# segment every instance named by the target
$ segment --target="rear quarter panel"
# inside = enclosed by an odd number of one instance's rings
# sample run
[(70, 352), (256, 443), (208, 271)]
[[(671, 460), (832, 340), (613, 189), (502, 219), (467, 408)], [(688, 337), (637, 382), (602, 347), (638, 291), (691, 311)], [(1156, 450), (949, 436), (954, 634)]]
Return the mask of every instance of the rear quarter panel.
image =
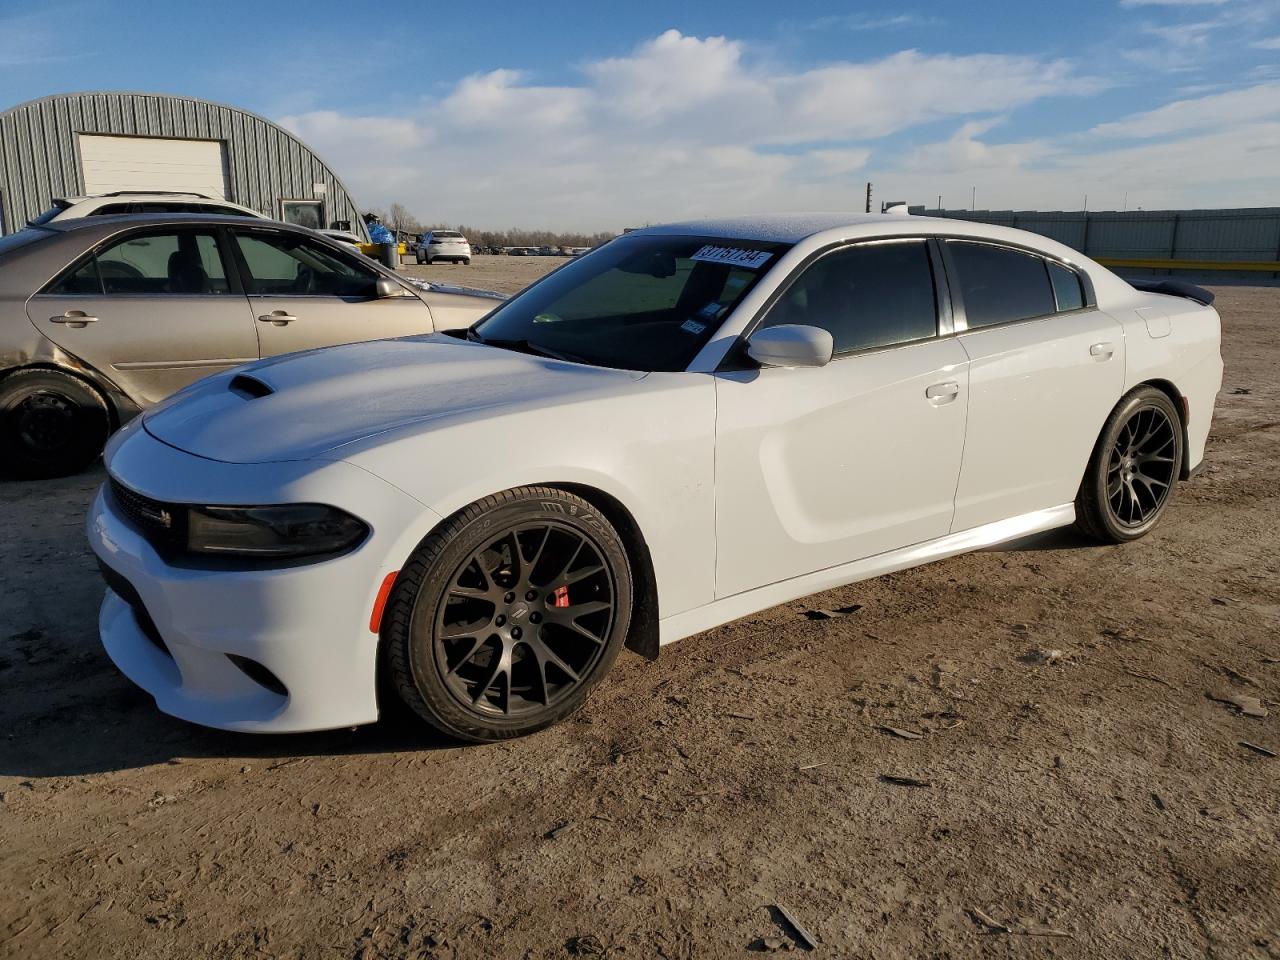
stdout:
[(1215, 309), (1185, 298), (1160, 294), (1145, 294), (1136, 292), (1131, 302), (1111, 307), (1109, 311), (1124, 326), (1126, 339), (1126, 392), (1140, 383), (1161, 380), (1170, 382), (1186, 400), (1188, 413), (1185, 462), (1188, 469), (1195, 469), (1202, 461), (1217, 396), (1222, 384), (1221, 327), (1219, 315)]

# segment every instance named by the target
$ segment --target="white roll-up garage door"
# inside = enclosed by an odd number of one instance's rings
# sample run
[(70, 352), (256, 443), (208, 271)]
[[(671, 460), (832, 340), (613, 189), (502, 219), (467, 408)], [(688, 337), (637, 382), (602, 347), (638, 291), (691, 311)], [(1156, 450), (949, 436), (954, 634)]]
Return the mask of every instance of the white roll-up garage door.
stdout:
[(79, 143), (86, 193), (97, 194), (121, 191), (154, 191), (195, 192), (225, 200), (230, 192), (225, 141), (111, 136), (79, 134)]

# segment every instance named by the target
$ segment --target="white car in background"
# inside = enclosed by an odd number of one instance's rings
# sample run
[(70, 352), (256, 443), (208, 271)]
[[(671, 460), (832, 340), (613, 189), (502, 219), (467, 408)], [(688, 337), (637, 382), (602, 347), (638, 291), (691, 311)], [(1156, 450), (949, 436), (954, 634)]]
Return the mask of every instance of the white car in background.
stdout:
[(654, 658), (660, 645), (807, 594), (1074, 523), (1100, 542), (1125, 542), (1146, 534), (1166, 511), (1176, 484), (1199, 469), (1222, 376), (1219, 319), (1205, 291), (1168, 281), (1141, 291), (1072, 249), (1039, 236), (989, 225), (903, 216), (835, 215), (702, 221), (636, 230), (597, 248), (523, 291), (459, 336), (437, 334), (342, 346), (265, 360), (205, 379), (132, 421), (108, 446), (107, 480), (89, 511), (88, 535), (110, 585), (101, 610), (100, 633), (112, 660), (168, 713), (223, 729), (282, 732), (351, 726), (377, 719), (379, 673), (424, 720), (459, 739), (501, 740), (545, 728), (579, 707), (625, 645)]
[(136, 191), (118, 191), (104, 194), (53, 199), (51, 208), (29, 221), (28, 226), (40, 226), (59, 220), (96, 216), (135, 214), (178, 213), (214, 214), (269, 219), (259, 211), (228, 201), (201, 194), (159, 191), (144, 192)]
[(415, 252), (418, 264), (431, 264), (441, 260), (470, 265), (472, 254), (471, 246), (463, 235), (455, 231), (436, 230), (423, 235)]

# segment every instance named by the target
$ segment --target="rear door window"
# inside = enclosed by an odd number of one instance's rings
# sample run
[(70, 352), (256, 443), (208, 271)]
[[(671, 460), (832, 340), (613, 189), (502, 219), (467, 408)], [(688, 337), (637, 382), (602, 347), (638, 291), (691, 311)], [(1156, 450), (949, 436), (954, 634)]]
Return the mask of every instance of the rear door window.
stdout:
[(860, 244), (826, 255), (807, 268), (770, 309), (760, 326), (766, 327), (787, 324), (816, 325), (831, 332), (836, 355), (935, 337), (937, 333), (937, 311), (933, 276), (926, 240), (913, 240)]
[(1054, 294), (1044, 260), (1037, 256), (1009, 248), (984, 243), (964, 241), (947, 241), (947, 246), (958, 274), (957, 282), (962, 297), (968, 328), (972, 329), (1051, 314), (1057, 309)]
[(1061, 312), (1079, 309), (1084, 306), (1084, 297), (1079, 276), (1072, 270), (1062, 265), (1051, 261), (1047, 261), (1048, 268), (1055, 298), (1057, 310)]
[(60, 294), (151, 295), (225, 295), (231, 292), (214, 232), (188, 229), (136, 234), (108, 244), (52, 284), (47, 292)]

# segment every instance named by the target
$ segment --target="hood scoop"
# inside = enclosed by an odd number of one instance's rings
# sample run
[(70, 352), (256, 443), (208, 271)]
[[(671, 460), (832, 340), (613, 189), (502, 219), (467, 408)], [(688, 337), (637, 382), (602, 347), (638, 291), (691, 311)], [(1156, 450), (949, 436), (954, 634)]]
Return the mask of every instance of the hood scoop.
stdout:
[(281, 355), (228, 374), (216, 374), (188, 387), (176, 402), (165, 402), (143, 414), (146, 431), (167, 444), (208, 459), (244, 463), (305, 459), (319, 456), (344, 445), (410, 424), (453, 423), (497, 415), (499, 411), (549, 408), (624, 389), (644, 375), (630, 372), (576, 365), (436, 335), (372, 341)]
[(247, 374), (238, 374), (232, 378), (228, 385), (230, 391), (247, 400), (256, 399), (274, 394), (274, 389), (261, 380)]

